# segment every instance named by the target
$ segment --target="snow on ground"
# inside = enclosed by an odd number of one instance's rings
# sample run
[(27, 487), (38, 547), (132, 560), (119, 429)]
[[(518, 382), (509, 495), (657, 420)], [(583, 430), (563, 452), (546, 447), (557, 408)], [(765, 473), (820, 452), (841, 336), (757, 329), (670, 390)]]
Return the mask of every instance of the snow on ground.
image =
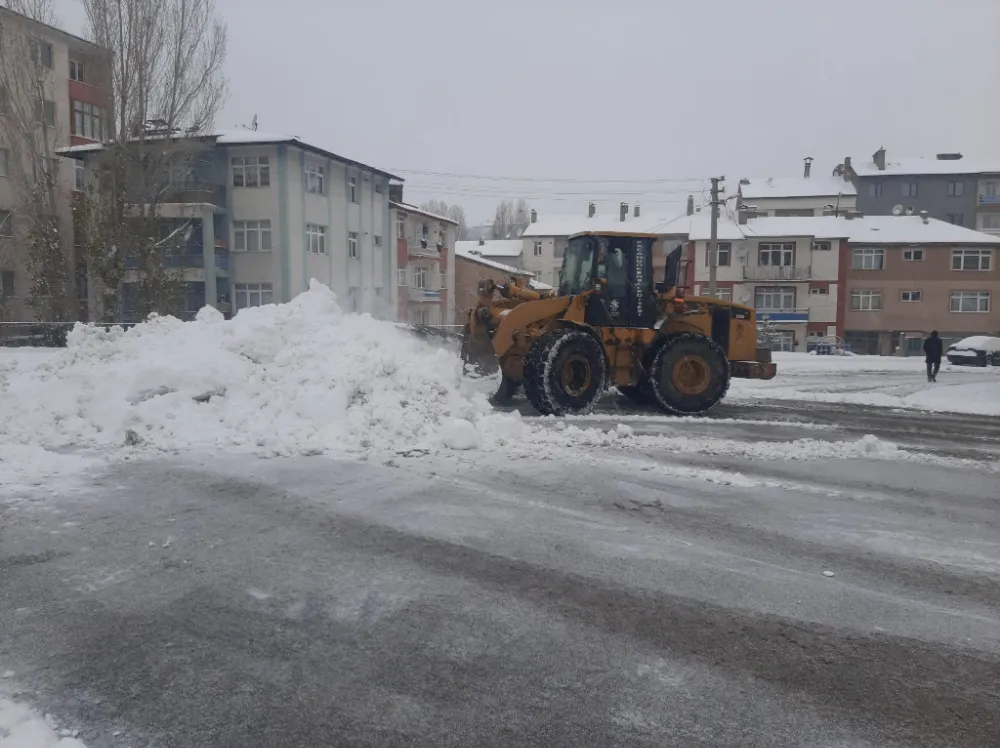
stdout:
[(68, 730), (57, 730), (51, 722), (26, 706), (0, 697), (0, 748), (87, 748), (83, 742), (73, 736), (73, 732)]
[(923, 357), (842, 356), (823, 356), (793, 353), (774, 353), (778, 374), (772, 381), (733, 379), (729, 394), (730, 399), (787, 400), (853, 404), (982, 415), (1000, 415), (1000, 367), (961, 367), (944, 364), (935, 383), (927, 382)]

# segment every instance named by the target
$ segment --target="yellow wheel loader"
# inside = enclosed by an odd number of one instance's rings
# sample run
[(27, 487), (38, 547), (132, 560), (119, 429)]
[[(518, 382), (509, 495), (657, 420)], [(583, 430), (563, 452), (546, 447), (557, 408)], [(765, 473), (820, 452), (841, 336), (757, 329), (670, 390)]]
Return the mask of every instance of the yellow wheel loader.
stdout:
[(731, 377), (770, 379), (777, 373), (768, 350), (758, 350), (755, 311), (749, 307), (709, 297), (686, 297), (680, 283), (682, 249), (678, 246), (666, 258), (663, 282), (655, 283), (652, 257), (657, 235), (588, 232), (570, 237), (563, 261), (557, 293), (539, 294), (515, 280), (499, 286), (491, 281), (480, 282), (478, 299), (463, 329), (462, 358), (484, 374), (500, 369), (503, 378), (493, 401), (503, 405), (522, 387), (531, 405), (541, 414), (587, 414), (610, 386), (615, 386), (627, 399), (674, 414), (698, 414), (709, 410), (725, 396)]

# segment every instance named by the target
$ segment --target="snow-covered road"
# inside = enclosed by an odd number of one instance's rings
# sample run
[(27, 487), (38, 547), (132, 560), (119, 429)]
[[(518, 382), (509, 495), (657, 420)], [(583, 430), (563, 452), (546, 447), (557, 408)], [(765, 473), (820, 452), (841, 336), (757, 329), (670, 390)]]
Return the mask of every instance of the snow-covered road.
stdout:
[(0, 748), (68, 748), (83, 740), (89, 748), (184, 746), (406, 745), (411, 746), (991, 746), (1000, 745), (1000, 418), (1000, 370), (947, 368), (929, 385), (920, 360), (778, 355), (779, 376), (771, 382), (734, 382), (729, 399), (705, 418), (679, 419), (638, 411), (613, 394), (586, 418), (537, 418), (522, 400), (504, 414), (485, 402), (490, 383), (465, 380), (452, 355), (405, 336), (386, 323), (342, 315), (325, 289), (315, 288), (292, 304), (253, 310), (227, 323), (207, 312), (195, 324), (161, 320), (126, 334), (75, 332), (64, 352), (0, 351)]

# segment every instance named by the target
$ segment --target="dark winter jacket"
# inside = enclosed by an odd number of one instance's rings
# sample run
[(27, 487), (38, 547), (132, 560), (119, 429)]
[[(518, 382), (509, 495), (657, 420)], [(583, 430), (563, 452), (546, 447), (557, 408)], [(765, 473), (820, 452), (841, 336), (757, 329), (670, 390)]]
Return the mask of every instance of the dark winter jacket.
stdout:
[(943, 344), (941, 338), (936, 336), (932, 336), (925, 339), (923, 347), (927, 362), (940, 362), (943, 354)]

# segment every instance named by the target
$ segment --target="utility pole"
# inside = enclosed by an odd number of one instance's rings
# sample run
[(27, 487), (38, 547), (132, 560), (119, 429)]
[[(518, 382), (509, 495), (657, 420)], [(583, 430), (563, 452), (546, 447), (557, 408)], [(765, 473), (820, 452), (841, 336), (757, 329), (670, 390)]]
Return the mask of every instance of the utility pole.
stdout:
[(710, 240), (708, 249), (710, 270), (709, 285), (709, 296), (715, 297), (717, 293), (718, 241), (718, 226), (720, 199), (720, 182), (724, 181), (725, 177), (711, 177), (711, 227)]

